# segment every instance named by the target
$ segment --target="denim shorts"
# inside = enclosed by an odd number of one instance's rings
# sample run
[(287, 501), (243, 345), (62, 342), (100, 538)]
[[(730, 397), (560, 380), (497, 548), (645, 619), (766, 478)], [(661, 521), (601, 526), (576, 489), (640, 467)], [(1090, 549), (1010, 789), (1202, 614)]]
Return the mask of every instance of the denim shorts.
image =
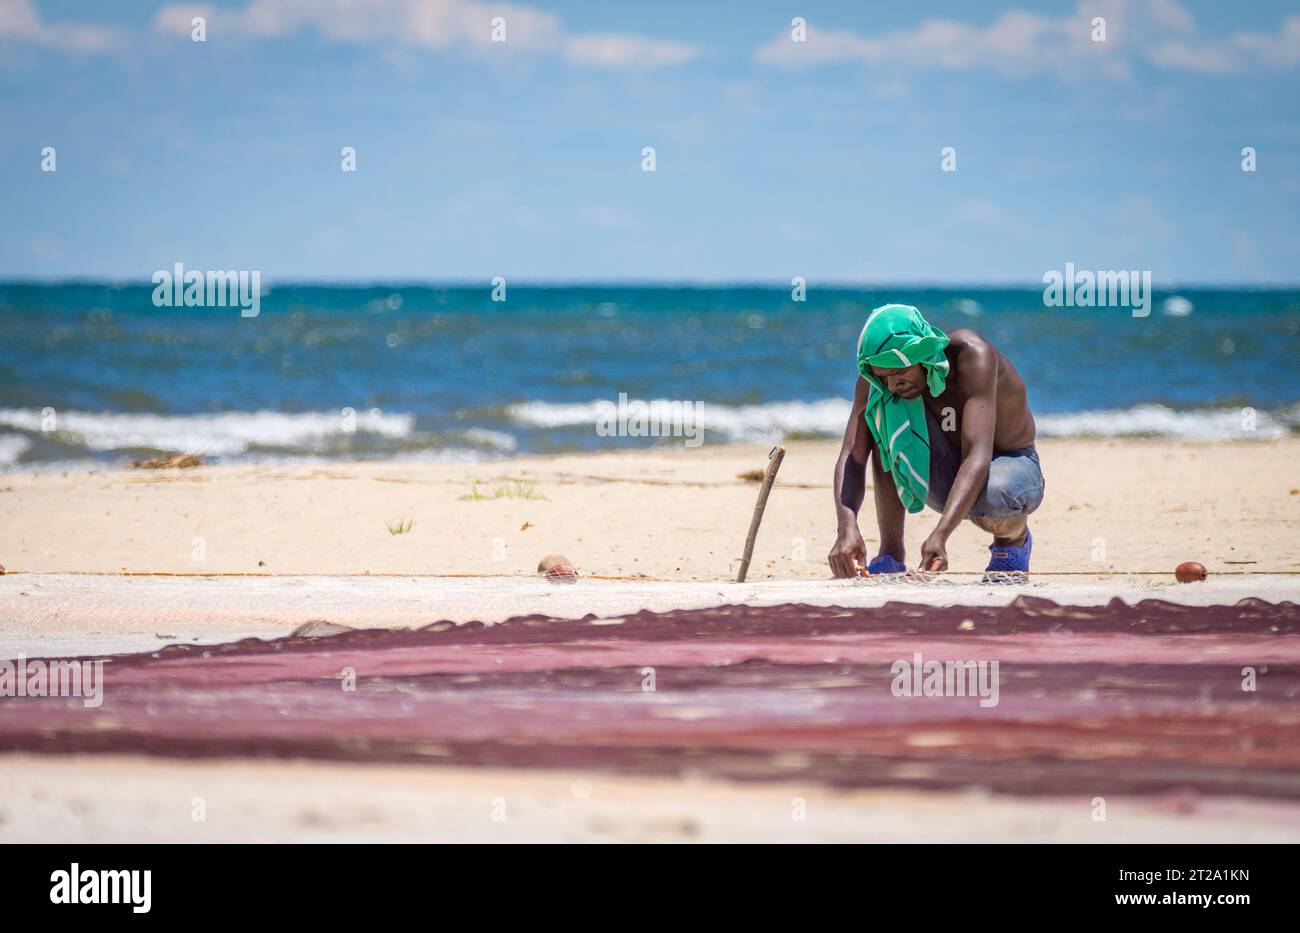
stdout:
[[(1045, 483), (1038, 454), (1034, 445), (1030, 445), (992, 457), (987, 481), (967, 515), (995, 520), (1003, 520), (1034, 512), (1042, 502)], [(926, 413), (930, 451), (930, 472), (927, 506), (942, 513), (961, 463), (961, 451), (941, 429), (937, 416), (926, 406)]]

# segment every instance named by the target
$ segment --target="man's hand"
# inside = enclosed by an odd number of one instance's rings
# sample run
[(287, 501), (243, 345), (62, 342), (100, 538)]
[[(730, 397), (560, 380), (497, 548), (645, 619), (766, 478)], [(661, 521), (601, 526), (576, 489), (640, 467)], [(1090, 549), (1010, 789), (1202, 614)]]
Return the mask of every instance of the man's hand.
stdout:
[(948, 559), (946, 551), (946, 539), (937, 532), (930, 535), (922, 545), (920, 571), (943, 571), (948, 569)]
[(863, 562), (865, 551), (865, 543), (856, 525), (840, 528), (835, 545), (828, 556), (828, 561), (834, 576), (838, 578), (856, 577), (859, 573), (858, 566)]

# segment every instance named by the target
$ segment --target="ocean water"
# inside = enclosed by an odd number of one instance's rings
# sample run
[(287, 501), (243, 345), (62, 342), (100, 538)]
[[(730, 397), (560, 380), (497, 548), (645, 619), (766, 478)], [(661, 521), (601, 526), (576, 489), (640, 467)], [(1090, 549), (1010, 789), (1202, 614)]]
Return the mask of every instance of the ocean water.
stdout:
[[(444, 460), (495, 458), (512, 454), (683, 443), (680, 439), (600, 436), (595, 423), (604, 399), (699, 401), (704, 442), (841, 436), (855, 379), (854, 343), (869, 310), (890, 300), (916, 305), (940, 328), (972, 327), (989, 337), (1011, 358), (1025, 379), (1041, 436), (1160, 436), (1201, 439), (1272, 438), (1300, 432), (1300, 290), (1188, 290), (1155, 293), (1150, 317), (1134, 318), (1126, 308), (1045, 308), (1041, 288), (810, 288), (804, 303), (777, 287), (509, 286), (505, 302), (493, 302), (490, 287), (263, 285), (260, 315), (244, 319), (237, 308), (155, 308), (150, 285), (0, 283), (0, 468), (92, 466), (178, 451), (201, 451), (213, 462), (396, 458)], [(1241, 411), (1255, 409), (1253, 428)]]

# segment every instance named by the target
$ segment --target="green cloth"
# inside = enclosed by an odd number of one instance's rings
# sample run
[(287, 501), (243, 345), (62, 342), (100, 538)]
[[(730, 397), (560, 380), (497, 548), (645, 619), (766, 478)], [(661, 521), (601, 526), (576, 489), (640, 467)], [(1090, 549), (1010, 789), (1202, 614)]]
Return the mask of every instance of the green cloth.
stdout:
[(859, 372), (871, 387), (864, 415), (875, 442), (884, 469), (892, 473), (899, 497), (908, 512), (921, 512), (927, 498), (930, 472), (930, 454), (924, 402), (921, 397), (908, 400), (892, 394), (868, 367), (904, 368), (919, 364), (925, 368), (928, 391), (935, 397), (943, 392), (949, 371), (949, 364), (944, 354), (950, 338), (929, 324), (915, 307), (889, 303), (873, 310), (860, 335), (857, 355)]

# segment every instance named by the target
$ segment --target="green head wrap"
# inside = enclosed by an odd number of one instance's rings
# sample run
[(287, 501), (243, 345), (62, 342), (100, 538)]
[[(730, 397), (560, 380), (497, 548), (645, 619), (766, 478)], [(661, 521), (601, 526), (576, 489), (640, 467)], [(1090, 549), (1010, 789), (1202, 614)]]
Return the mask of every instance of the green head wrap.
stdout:
[(924, 403), (920, 397), (908, 400), (895, 395), (870, 371), (870, 367), (904, 368), (919, 364), (925, 368), (928, 392), (936, 397), (944, 390), (950, 366), (943, 352), (950, 340), (943, 332), (930, 325), (915, 307), (889, 303), (873, 310), (860, 335), (857, 352), (858, 370), (871, 387), (864, 415), (885, 470), (891, 472), (900, 498), (908, 512), (920, 512), (928, 495), (930, 455)]

